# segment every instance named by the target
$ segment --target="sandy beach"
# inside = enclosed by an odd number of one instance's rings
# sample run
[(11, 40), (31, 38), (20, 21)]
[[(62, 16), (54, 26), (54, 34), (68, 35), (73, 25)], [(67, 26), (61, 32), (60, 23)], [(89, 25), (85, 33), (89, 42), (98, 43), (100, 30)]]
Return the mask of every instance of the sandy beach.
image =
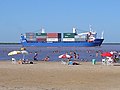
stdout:
[(93, 66), (91, 62), (81, 62), (81, 64), (79, 65), (64, 65), (60, 63), (62, 62), (47, 62), (39, 61), (41, 62), (36, 62), (33, 64), (13, 64), (9, 61), (0, 61), (0, 90), (102, 90), (119, 90), (120, 88), (120, 70), (119, 72), (120, 66), (102, 66), (100, 62)]

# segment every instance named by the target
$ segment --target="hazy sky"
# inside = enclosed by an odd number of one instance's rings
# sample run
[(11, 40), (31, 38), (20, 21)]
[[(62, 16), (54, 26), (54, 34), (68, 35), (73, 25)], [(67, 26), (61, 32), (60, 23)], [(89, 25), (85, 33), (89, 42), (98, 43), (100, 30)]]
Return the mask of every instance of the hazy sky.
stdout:
[(103, 42), (120, 42), (120, 0), (0, 0), (0, 42), (20, 42), (20, 34), (22, 33), (31, 32), (35, 32), (39, 31), (40, 32), (41, 27), (45, 28), (46, 33), (47, 32), (62, 32), (60, 33), (67, 32), (72, 32), (72, 28), (75, 27), (78, 29), (78, 32), (81, 32), (89, 30), (89, 24), (91, 24), (93, 28), (94, 31), (98, 32), (98, 36), (100, 37), (102, 31), (104, 31), (104, 35), (105, 41)]

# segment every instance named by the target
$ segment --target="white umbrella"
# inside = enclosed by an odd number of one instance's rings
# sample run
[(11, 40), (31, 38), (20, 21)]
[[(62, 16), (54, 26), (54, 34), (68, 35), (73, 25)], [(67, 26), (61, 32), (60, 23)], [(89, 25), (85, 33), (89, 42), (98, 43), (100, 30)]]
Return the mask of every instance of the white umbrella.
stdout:
[(12, 51), (7, 54), (10, 56), (18, 54), (21, 54), (21, 51)]
[(27, 56), (28, 52), (25, 50), (22, 51), (12, 51), (9, 53), (7, 54), (10, 56), (18, 54), (23, 54), (23, 56), (22, 60), (24, 60), (26, 54)]
[(27, 54), (29, 53), (25, 50), (21, 51), (21, 54)]

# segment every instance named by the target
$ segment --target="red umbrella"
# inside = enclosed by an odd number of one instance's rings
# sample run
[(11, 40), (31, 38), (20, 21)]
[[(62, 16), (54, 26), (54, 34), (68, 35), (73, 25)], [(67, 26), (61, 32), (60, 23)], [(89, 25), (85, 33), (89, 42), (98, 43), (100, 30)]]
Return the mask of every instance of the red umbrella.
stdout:
[(64, 58), (62, 59), (67, 58), (71, 58), (71, 56), (67, 54), (63, 54), (58, 57), (60, 58)]
[(110, 57), (114, 55), (109, 52), (105, 52), (100, 55), (103, 56)]

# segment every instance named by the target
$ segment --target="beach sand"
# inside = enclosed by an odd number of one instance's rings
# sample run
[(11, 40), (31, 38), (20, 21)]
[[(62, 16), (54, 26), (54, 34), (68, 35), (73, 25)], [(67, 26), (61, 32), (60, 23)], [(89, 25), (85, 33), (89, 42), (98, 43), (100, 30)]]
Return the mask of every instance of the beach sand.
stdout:
[(36, 64), (13, 64), (9, 61), (0, 61), (0, 90), (120, 90), (120, 66), (104, 66), (100, 64), (102, 63), (97, 63), (96, 65), (92, 65), (92, 63), (90, 62), (81, 62), (81, 65), (64, 65), (60, 63), (62, 62), (47, 62), (39, 61), (34, 63)]

